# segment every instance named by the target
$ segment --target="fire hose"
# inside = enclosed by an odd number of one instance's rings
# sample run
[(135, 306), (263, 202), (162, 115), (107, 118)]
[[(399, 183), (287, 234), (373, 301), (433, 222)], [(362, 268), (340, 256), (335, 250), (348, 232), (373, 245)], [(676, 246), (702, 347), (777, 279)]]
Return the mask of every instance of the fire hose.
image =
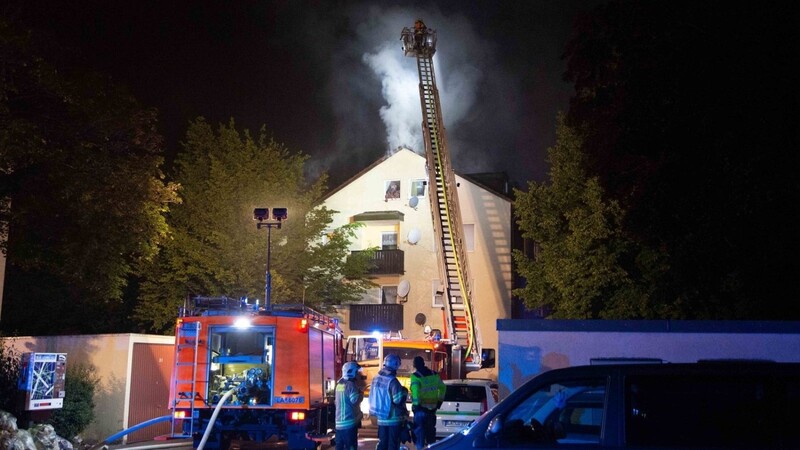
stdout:
[(217, 404), (217, 405), (213, 412), (208, 425), (196, 450), (203, 450), (206, 443), (209, 437), (215, 422), (220, 410), (225, 403), (235, 392), (238, 388), (232, 388), (225, 393)]

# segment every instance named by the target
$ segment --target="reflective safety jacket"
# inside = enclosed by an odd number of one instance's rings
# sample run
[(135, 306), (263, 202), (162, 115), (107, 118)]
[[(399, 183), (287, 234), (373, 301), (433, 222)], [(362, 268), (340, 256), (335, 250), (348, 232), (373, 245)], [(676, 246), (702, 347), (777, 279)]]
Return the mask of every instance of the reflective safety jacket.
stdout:
[(363, 398), (363, 394), (358, 388), (355, 381), (350, 379), (341, 378), (337, 383), (335, 390), (335, 426), (336, 430), (343, 430), (352, 428), (358, 425), (362, 416), (360, 409), (360, 403)]
[(439, 404), (445, 398), (446, 387), (439, 375), (433, 372), (428, 367), (423, 367), (411, 375), (410, 380), (410, 387), (412, 403), (413, 406), (420, 406), (427, 409), (435, 410)]
[(374, 376), (371, 383), (369, 398), (370, 408), (370, 415), (375, 416), (379, 426), (389, 426), (402, 424), (406, 419), (408, 412), (405, 404), (407, 396), (407, 391), (396, 378), (396, 373), (383, 368), (379, 371), (378, 375)]

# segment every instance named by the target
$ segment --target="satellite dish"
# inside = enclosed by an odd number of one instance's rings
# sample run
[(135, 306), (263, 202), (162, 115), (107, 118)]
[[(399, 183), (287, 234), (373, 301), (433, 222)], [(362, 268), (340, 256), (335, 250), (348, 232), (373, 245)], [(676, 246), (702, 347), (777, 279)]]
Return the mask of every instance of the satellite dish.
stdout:
[(414, 196), (409, 199), (408, 203), (410, 207), (415, 208), (418, 206), (418, 197)]
[(419, 241), (421, 237), (421, 233), (419, 229), (417, 228), (412, 228), (408, 233), (408, 242), (413, 245), (417, 244)]
[(405, 280), (402, 280), (399, 284), (397, 290), (397, 292), (398, 296), (402, 297), (406, 297), (409, 293), (410, 289), (410, 285), (409, 281)]

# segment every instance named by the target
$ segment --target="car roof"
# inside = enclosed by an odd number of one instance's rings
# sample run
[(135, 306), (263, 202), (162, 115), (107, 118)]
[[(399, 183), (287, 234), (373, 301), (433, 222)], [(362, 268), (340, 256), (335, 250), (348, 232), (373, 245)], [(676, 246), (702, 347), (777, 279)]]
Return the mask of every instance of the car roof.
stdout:
[(606, 364), (575, 366), (550, 370), (539, 375), (533, 379), (541, 379), (553, 377), (598, 375), (616, 373), (627, 375), (657, 375), (682, 374), (686, 375), (697, 374), (728, 374), (745, 372), (755, 374), (776, 374), (783, 373), (800, 374), (800, 363), (788, 363), (760, 360), (745, 360), (721, 359), (719, 360), (704, 360), (694, 363), (651, 363), (633, 364), (629, 363), (617, 364)]
[(748, 375), (759, 376), (800, 376), (800, 363), (790, 363), (759, 360), (704, 360), (696, 363), (666, 363), (656, 364), (650, 363), (634, 364), (630, 363), (614, 364), (583, 365), (547, 370), (528, 380), (509, 394), (504, 401), (523, 396), (532, 388), (537, 385), (568, 380), (575, 380), (587, 377), (630, 376), (668, 376), (681, 377), (704, 376), (744, 376)]

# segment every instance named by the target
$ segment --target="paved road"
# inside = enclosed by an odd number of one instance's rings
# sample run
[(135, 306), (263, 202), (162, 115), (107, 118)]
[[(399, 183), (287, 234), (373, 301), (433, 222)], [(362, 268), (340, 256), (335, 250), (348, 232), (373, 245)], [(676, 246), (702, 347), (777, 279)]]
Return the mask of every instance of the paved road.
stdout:
[[(153, 441), (137, 443), (126, 445), (113, 445), (108, 447), (108, 450), (153, 450), (161, 448), (171, 450), (192, 450), (191, 441)], [(375, 450), (377, 443), (377, 427), (370, 424), (369, 420), (365, 420), (359, 432), (359, 450)], [(267, 442), (258, 447), (271, 450), (285, 450), (287, 447), (285, 442)], [(319, 450), (333, 450), (335, 448), (326, 443), (320, 445)], [(408, 443), (407, 446), (410, 450), (415, 450), (414, 444)]]

